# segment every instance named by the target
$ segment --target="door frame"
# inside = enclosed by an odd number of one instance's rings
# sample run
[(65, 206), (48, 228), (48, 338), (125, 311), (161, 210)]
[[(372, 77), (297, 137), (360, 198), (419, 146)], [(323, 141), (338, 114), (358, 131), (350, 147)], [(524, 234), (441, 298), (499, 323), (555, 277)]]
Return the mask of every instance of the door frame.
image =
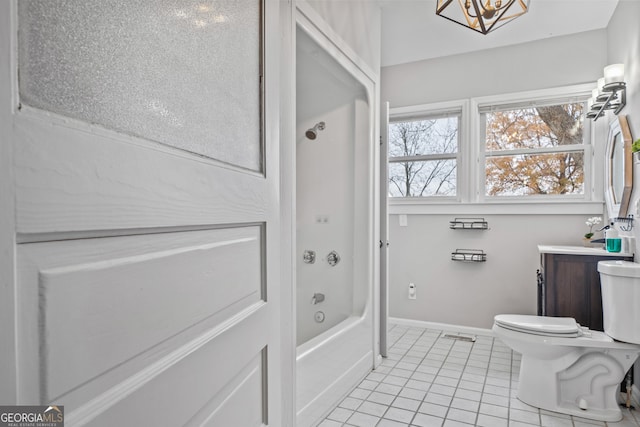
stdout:
[[(3, 131), (0, 137), (0, 319), (0, 325), (14, 325), (16, 314), (16, 260), (15, 209), (12, 142)], [(12, 33), (11, 37), (0, 37), (0, 56), (1, 60), (0, 75), (0, 129), (9, 129), (12, 125), (12, 118), (17, 104), (14, 97), (15, 73), (12, 66), (15, 56), (13, 49), (14, 43), (14, 37)], [(17, 400), (17, 377), (16, 328), (1, 326), (0, 331), (0, 385), (0, 401), (4, 404), (15, 404)], [(13, 27), (15, 9), (12, 2), (5, 1), (0, 3), (0, 27), (5, 31)]]

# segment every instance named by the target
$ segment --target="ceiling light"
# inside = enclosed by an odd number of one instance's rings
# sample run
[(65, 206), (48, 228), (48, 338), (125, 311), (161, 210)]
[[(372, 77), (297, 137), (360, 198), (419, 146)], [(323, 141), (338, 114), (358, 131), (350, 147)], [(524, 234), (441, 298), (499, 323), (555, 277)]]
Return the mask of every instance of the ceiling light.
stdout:
[(529, 0), (437, 0), (437, 5), (436, 14), (480, 33), (486, 34), (500, 27), (527, 12)]

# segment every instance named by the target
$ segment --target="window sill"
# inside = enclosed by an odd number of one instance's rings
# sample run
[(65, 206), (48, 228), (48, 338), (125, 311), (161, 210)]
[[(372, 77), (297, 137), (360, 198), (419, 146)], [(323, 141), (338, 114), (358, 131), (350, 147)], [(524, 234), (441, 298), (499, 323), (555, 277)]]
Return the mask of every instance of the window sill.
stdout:
[(538, 201), (498, 202), (472, 203), (464, 203), (445, 201), (426, 202), (421, 200), (397, 200), (389, 199), (388, 214), (422, 214), (467, 215), (501, 215), (570, 215), (602, 215), (604, 211), (604, 202), (600, 201), (548, 201), (542, 202)]

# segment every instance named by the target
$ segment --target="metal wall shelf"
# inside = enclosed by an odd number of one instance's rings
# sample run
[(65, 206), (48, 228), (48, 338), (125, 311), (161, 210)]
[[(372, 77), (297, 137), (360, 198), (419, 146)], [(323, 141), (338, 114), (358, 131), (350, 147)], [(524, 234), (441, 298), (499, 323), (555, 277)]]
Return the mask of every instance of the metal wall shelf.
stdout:
[(469, 230), (473, 229), (478, 230), (488, 230), (488, 222), (483, 218), (456, 218), (452, 221), (450, 221), (450, 229), (462, 229)]
[(483, 250), (473, 249), (457, 249), (451, 253), (451, 258), (453, 261), (464, 262), (486, 262), (486, 254)]

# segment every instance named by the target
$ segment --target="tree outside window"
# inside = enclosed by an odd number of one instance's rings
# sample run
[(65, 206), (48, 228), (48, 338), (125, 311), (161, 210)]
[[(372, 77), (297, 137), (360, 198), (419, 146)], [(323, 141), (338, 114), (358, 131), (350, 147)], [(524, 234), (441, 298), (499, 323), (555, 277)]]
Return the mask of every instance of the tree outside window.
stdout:
[(512, 109), (485, 113), (486, 125), (486, 171), (485, 194), (489, 196), (515, 196), (584, 194), (583, 103), (565, 103), (565, 104)]
[(389, 124), (389, 196), (394, 197), (456, 196), (458, 138), (459, 116), (453, 116), (394, 122)]

